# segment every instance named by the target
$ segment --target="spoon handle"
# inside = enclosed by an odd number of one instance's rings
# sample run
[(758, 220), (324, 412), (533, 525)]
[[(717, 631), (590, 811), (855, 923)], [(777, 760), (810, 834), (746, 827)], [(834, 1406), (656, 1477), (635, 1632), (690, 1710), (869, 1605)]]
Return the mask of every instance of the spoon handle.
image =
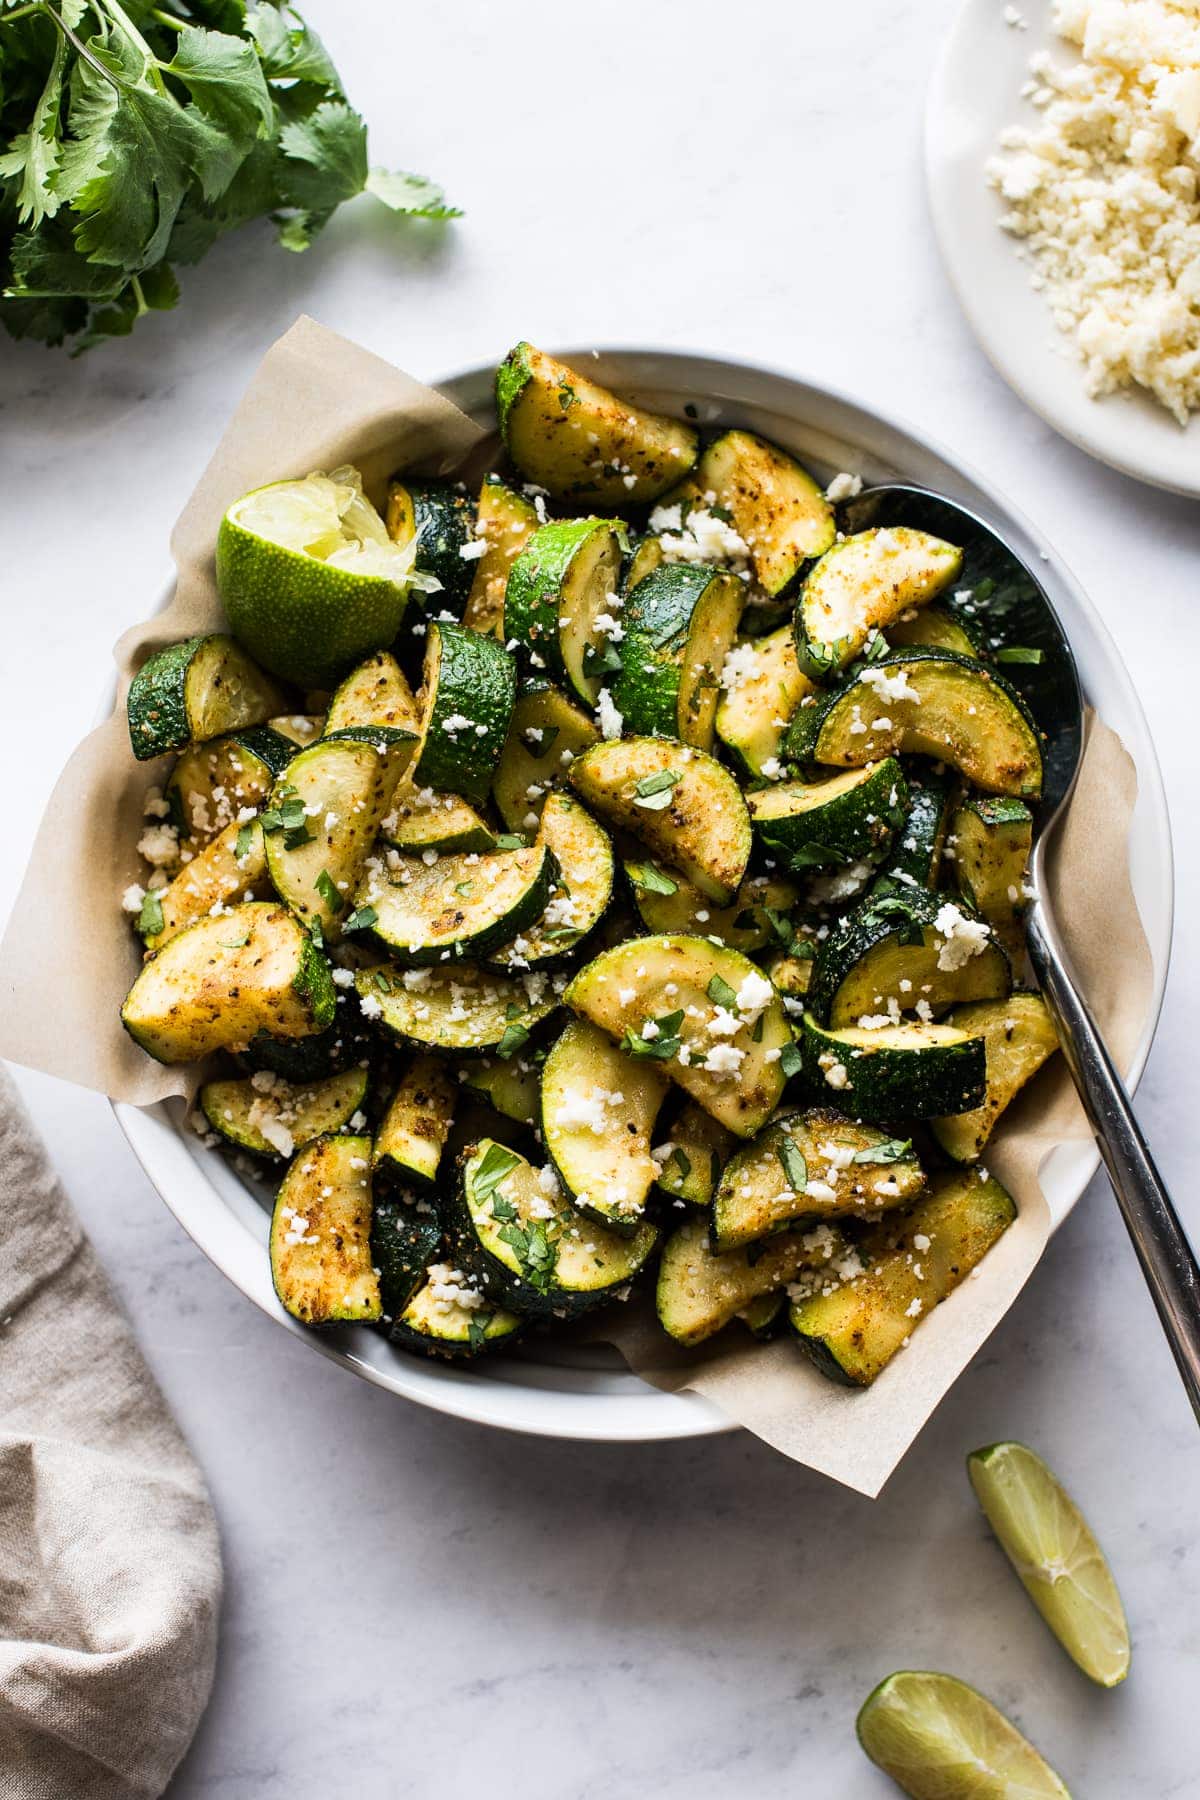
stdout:
[(1194, 1411), (1200, 1422), (1200, 1268), (1132, 1111), (1130, 1099), (1116, 1071), (1093, 1018), (1071, 976), (1064, 951), (1047, 910), (1036, 900), (1026, 918), (1028, 948), (1033, 966), (1058, 1029), (1063, 1052), (1094, 1133), (1128, 1231)]

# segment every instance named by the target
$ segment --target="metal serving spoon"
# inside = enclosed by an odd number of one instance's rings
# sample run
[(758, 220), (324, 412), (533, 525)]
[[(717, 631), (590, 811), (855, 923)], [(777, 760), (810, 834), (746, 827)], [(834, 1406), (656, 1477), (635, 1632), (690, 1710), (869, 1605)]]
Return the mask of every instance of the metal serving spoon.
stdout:
[(988, 524), (961, 506), (920, 487), (884, 483), (865, 491), (842, 508), (848, 530), (905, 524), (934, 533), (964, 548), (962, 587), (976, 591), (986, 582), (986, 619), (1007, 642), (1041, 652), (1038, 662), (1008, 664), (1003, 672), (1021, 694), (1045, 736), (1041, 822), (1029, 871), (1034, 897), (1024, 918), (1030, 959), (1058, 1030), (1063, 1052), (1097, 1142), (1126, 1225), (1194, 1411), (1200, 1421), (1200, 1269), (1132, 1111), (1131, 1102), (1070, 969), (1050, 908), (1044, 876), (1047, 850), (1075, 783), (1083, 744), (1083, 699), (1073, 654), (1053, 606), (1034, 575)]

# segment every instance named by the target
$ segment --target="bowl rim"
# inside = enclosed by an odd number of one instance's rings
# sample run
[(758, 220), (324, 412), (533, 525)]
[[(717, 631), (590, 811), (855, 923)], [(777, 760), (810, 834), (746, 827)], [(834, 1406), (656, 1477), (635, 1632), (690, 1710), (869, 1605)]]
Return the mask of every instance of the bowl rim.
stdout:
[[(539, 1366), (496, 1359), (465, 1367), (395, 1355), (382, 1367), (360, 1352), (354, 1337), (376, 1339), (364, 1326), (320, 1334), (306, 1330), (279, 1307), (259, 1244), (248, 1257), (247, 1235), (266, 1241), (266, 1214), (227, 1164), (204, 1150), (183, 1123), (181, 1102), (163, 1102), (147, 1109), (112, 1101), (114, 1114), (143, 1170), (168, 1208), (201, 1250), (260, 1310), (316, 1351), (377, 1386), (452, 1416), (525, 1434), (586, 1441), (653, 1442), (718, 1434), (740, 1428), (700, 1394), (657, 1390), (622, 1365), (610, 1374), (576, 1373), (575, 1386), (563, 1393), (529, 1375)], [(1022, 554), (1042, 556), (1052, 588), (1083, 621), (1088, 652), (1100, 659), (1138, 740), (1130, 749), (1138, 775), (1137, 809), (1156, 866), (1157, 940), (1151, 944), (1154, 979), (1151, 1005), (1130, 1067), (1128, 1086), (1135, 1091), (1154, 1039), (1164, 995), (1173, 931), (1173, 844), (1161, 772), (1144, 711), (1102, 617), (1040, 531), (990, 481), (933, 436), (825, 381), (722, 353), (611, 341), (600, 350), (572, 345), (552, 352), (567, 362), (597, 359), (597, 374), (642, 392), (661, 374), (672, 391), (711, 403), (714, 392), (701, 386), (702, 371), (726, 374), (745, 387), (761, 386), (796, 428), (806, 429), (805, 404), (838, 413), (841, 424), (864, 428), (856, 451), (864, 462), (880, 454), (866, 446), (885, 437), (943, 465), (997, 520)], [(494, 363), (444, 373), (429, 383), (477, 417), (495, 420), (488, 407), (469, 397), (484, 387), (490, 396)], [(1101, 1162), (1095, 1146), (1075, 1144), (1064, 1184), (1074, 1191), (1053, 1213), (1052, 1230), (1072, 1210)], [(523, 1384), (496, 1378), (506, 1366), (527, 1372)], [(221, 1205), (214, 1162), (228, 1178), (225, 1204)], [(732, 410), (761, 404), (744, 396), (728, 398)], [(157, 605), (165, 605), (174, 587), (174, 575), (164, 582)], [(103, 711), (112, 710), (116, 676), (110, 680)]]

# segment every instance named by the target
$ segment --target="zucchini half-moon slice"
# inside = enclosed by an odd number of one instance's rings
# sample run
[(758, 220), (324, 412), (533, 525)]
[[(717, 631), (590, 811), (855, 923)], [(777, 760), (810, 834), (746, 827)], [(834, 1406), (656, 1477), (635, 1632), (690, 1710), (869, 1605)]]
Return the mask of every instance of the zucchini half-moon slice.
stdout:
[(589, 708), (594, 707), (611, 656), (612, 670), (620, 666), (615, 650), (597, 624), (610, 611), (619, 582), (624, 545), (624, 528), (612, 520), (587, 518), (546, 524), (533, 533), (514, 562), (506, 586), (504, 625), (506, 637), (522, 646), (536, 667), (544, 667)]
[(911, 1012), (935, 1014), (964, 1001), (1004, 997), (1011, 989), (1009, 960), (988, 925), (964, 905), (943, 894), (907, 886), (901, 893), (869, 898), (835, 922), (816, 952), (808, 995), (809, 1009), (836, 1027), (858, 1023), (866, 1016)]
[(919, 754), (950, 764), (983, 792), (1031, 798), (1041, 794), (1042, 758), (1038, 732), (1021, 699), (1003, 678), (969, 658), (928, 646), (891, 652), (851, 672), (846, 681), (813, 706), (798, 710), (784, 744), (788, 759), (857, 768), (888, 755)]
[(749, 813), (736, 781), (727, 769), (703, 751), (651, 737), (637, 737), (597, 744), (572, 762), (569, 780), (584, 801), (613, 827), (632, 833), (712, 900), (723, 906), (733, 901), (746, 870), (752, 843)]
[(644, 1216), (646, 1197), (658, 1176), (658, 1166), (651, 1156), (651, 1134), (669, 1083), (653, 1059), (636, 1059), (621, 1051), (602, 1030), (585, 1019), (573, 1019), (548, 1053), (542, 1072), (541, 1127), (546, 1149), (575, 1207), (614, 1230), (631, 1236)]
[(431, 621), (428, 626), (421, 688), (417, 698), (420, 740), (412, 766), (412, 786), (451, 792), (479, 805), (487, 798), (509, 728), (516, 692), (516, 666), (512, 655), (494, 639), (449, 623)]
[(380, 1284), (371, 1249), (372, 1201), (369, 1136), (320, 1137), (298, 1153), (282, 1182), (275, 1202), (270, 1231), (270, 1262), (275, 1291), (286, 1312), (310, 1327), (379, 1320), (382, 1313)]
[(800, 667), (817, 680), (826, 680), (856, 657), (873, 630), (885, 630), (892, 622), (940, 594), (962, 569), (962, 549), (921, 530), (899, 526), (869, 529), (835, 543), (811, 570), (804, 581), (794, 619), (796, 649)]
[(741, 1248), (720, 1253), (712, 1248), (705, 1218), (688, 1219), (665, 1243), (660, 1261), (656, 1295), (657, 1316), (664, 1330), (679, 1343), (690, 1347), (705, 1341), (764, 1296), (782, 1291), (806, 1270), (827, 1270), (831, 1260), (844, 1258), (850, 1247), (835, 1227), (826, 1226), (819, 1232), (794, 1231), (780, 1234), (752, 1250)]
[(744, 600), (744, 586), (737, 577), (702, 565), (665, 563), (637, 583), (629, 595), (621, 616), (624, 636), (620, 644), (620, 671), (613, 688), (613, 699), (629, 733), (673, 738), (709, 751), (712, 746), (721, 674), (736, 632)]
[(561, 691), (544, 681), (525, 683), (516, 700), (506, 744), (493, 780), (493, 797), (507, 830), (530, 838), (536, 830), (547, 794), (565, 786), (570, 764), (579, 753), (600, 740), (595, 722)]
[(301, 1086), (271, 1075), (209, 1082), (202, 1086), (197, 1097), (199, 1107), (213, 1130), (243, 1150), (264, 1157), (290, 1158), (294, 1151), (317, 1138), (344, 1130), (366, 1101), (369, 1071), (362, 1066)]
[[(356, 971), (355, 984), (362, 1013), (396, 1041), (413, 1048), (463, 1055), (490, 1053), (519, 1030), (527, 1034), (559, 1005), (560, 999), (544, 975), (528, 986), (520, 979), (466, 965), (436, 965), (423, 969), (401, 969), (394, 964), (382, 963)], [(530, 986), (538, 997), (531, 998)]]
[(866, 768), (851, 770), (813, 782), (787, 781), (750, 794), (746, 800), (752, 824), (762, 843), (795, 872), (845, 864), (862, 859), (874, 862), (882, 859), (907, 814), (908, 786), (898, 760), (888, 757)]
[(493, 475), (484, 478), (478, 499), (476, 517), (476, 542), (482, 541), (486, 549), (475, 561), (470, 591), (463, 617), (464, 626), (485, 635), (503, 638), (506, 584), (512, 565), (527, 540), (538, 527), (538, 516), (533, 502)]
[(712, 504), (731, 517), (732, 525), (748, 547), (757, 582), (769, 597), (780, 593), (809, 559), (824, 556), (835, 542), (836, 524), (833, 508), (818, 484), (789, 454), (763, 439), (743, 430), (729, 430), (709, 443), (688, 481), (665, 497), (668, 505), (677, 498)]
[(148, 658), (134, 677), (127, 696), (127, 719), (134, 756), (142, 761), (250, 726), (265, 724), (274, 714), (285, 712), (287, 701), (281, 689), (261, 670), (230, 635), (218, 634), (195, 637), (165, 646)]
[(813, 684), (798, 666), (791, 626), (785, 626), (758, 639), (746, 638), (735, 646), (735, 672), (730, 685), (719, 701), (715, 721), (716, 733), (751, 778), (777, 773), (786, 729), (801, 702), (813, 692)]
[(550, 893), (540, 918), (521, 929), (518, 935), (490, 954), (488, 960), (499, 968), (545, 968), (574, 954), (603, 918), (611, 899), (614, 879), (614, 854), (608, 834), (573, 796), (553, 792), (545, 801), (536, 841), (552, 858), (557, 870)]
[(957, 1007), (948, 1015), (947, 1023), (985, 1041), (987, 1071), (986, 1094), (980, 1106), (968, 1112), (936, 1119), (931, 1127), (940, 1145), (957, 1163), (976, 1162), (1005, 1109), (1059, 1047), (1057, 1033), (1044, 999), (1036, 993), (1016, 993), (1000, 1001), (986, 1001)]
[(954, 1026), (930, 1023), (904, 1023), (867, 1029), (853, 1026), (838, 1030), (821, 1026), (810, 1012), (802, 1021), (802, 1053), (805, 1073), (815, 1093), (825, 1084), (831, 1095), (862, 1119), (874, 1121), (927, 1118), (963, 1112), (980, 1105), (986, 1095), (986, 1055), (984, 1041)]
[(388, 869), (385, 875), (369, 874), (354, 899), (360, 917), (367, 908), (375, 914), (369, 925), (374, 937), (407, 964), (441, 963), (446, 956), (481, 957), (542, 917), (558, 874), (557, 862), (549, 848), (544, 845), (516, 850), (443, 856), (431, 863), (409, 857), (400, 869)]
[(415, 734), (418, 723), (416, 702), (407, 680), (394, 656), (389, 651), (378, 651), (350, 672), (334, 692), (325, 721), (325, 735), (360, 726), (373, 726)]

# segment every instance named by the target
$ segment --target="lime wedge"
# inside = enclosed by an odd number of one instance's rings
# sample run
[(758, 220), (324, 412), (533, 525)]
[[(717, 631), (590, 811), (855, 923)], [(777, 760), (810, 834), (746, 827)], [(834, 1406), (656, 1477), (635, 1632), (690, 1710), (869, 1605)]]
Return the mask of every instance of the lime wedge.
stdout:
[(414, 570), (415, 543), (394, 544), (379, 513), (364, 493), (358, 471), (350, 466), (252, 490), (227, 509), (217, 537), (216, 568), (219, 591), (233, 631), (258, 662), (273, 673), (312, 689), (330, 686), (366, 655), (390, 645), (396, 636), (411, 588), (440, 585)]
[(1104, 1554), (1077, 1506), (1041, 1458), (1020, 1443), (1004, 1442), (973, 1452), (968, 1458), (968, 1476), (990, 1525), (1039, 1612), (1077, 1666), (1100, 1686), (1113, 1687), (1125, 1679), (1130, 1665), (1130, 1638), (1121, 1599)]
[(1027, 1740), (989, 1701), (965, 1683), (942, 1673), (901, 1671), (889, 1677), (872, 1692), (858, 1714), (857, 1731), (864, 1752), (914, 1800), (1069, 1800), (1068, 1789)]

